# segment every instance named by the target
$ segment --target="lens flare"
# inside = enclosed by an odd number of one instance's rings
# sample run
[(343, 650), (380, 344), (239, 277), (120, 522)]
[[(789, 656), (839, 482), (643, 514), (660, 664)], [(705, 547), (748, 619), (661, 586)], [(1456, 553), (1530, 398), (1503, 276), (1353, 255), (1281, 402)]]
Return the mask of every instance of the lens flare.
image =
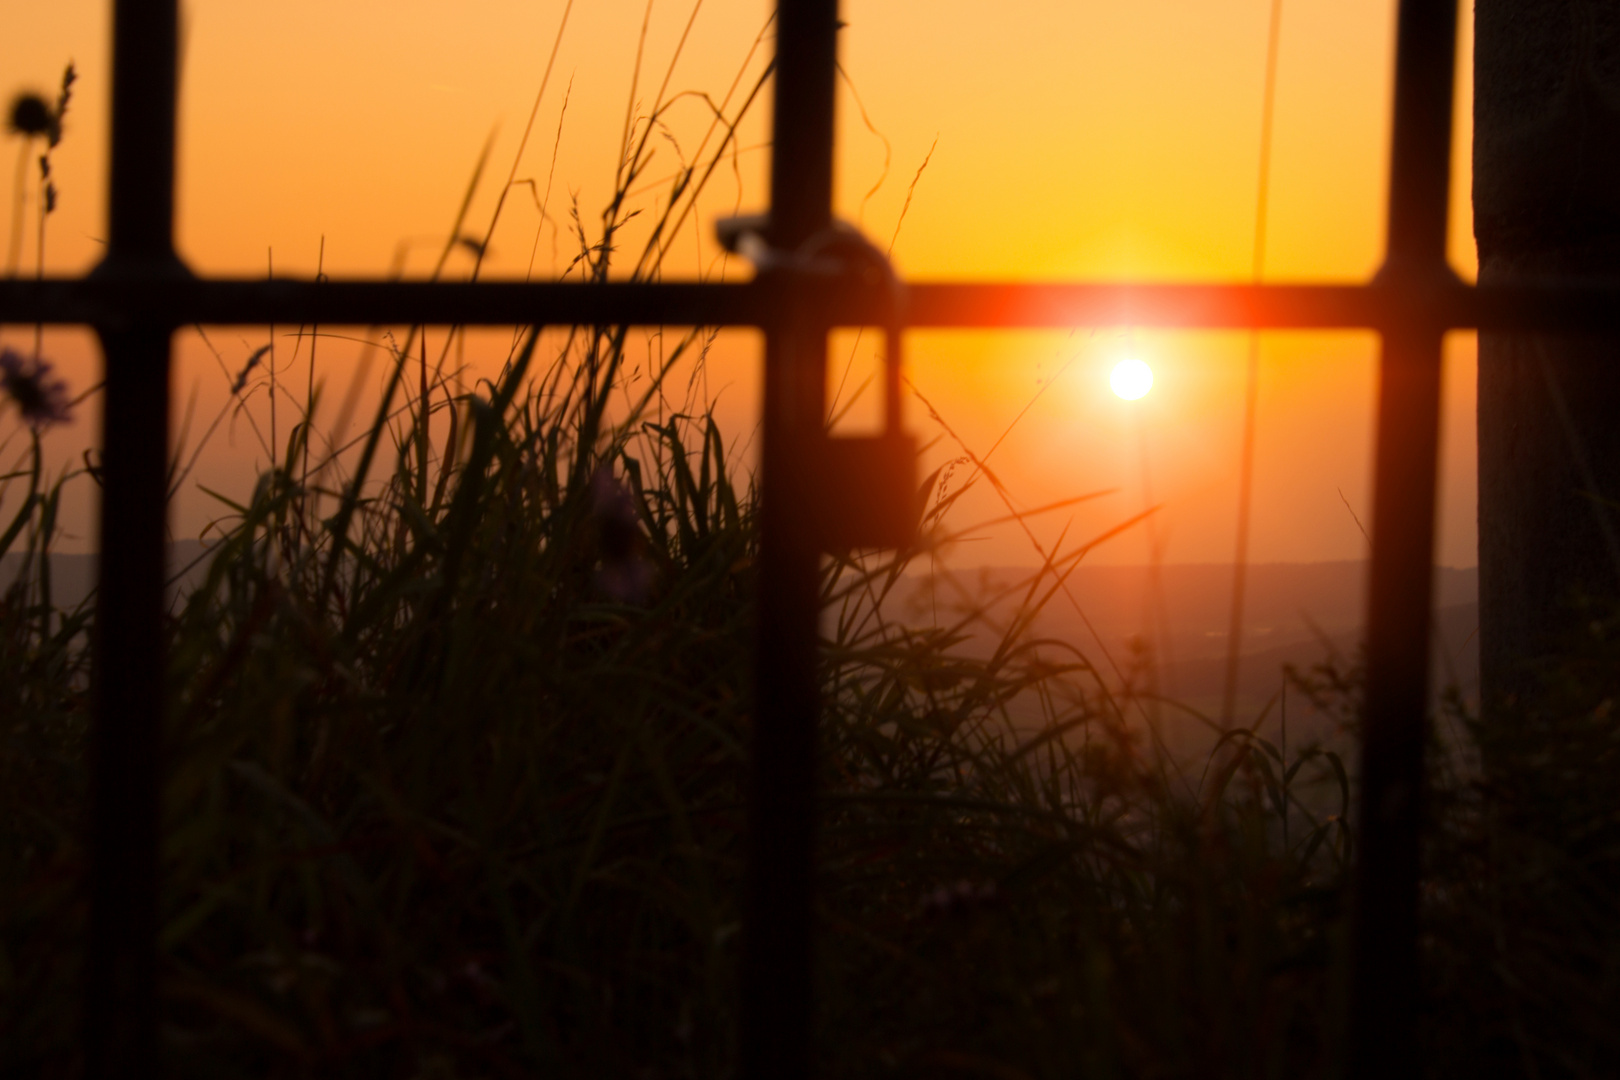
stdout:
[(1149, 392), (1153, 383), (1153, 374), (1151, 369), (1145, 362), (1135, 358), (1129, 358), (1119, 362), (1113, 369), (1110, 378), (1110, 386), (1118, 396), (1127, 400), (1135, 400), (1141, 398)]

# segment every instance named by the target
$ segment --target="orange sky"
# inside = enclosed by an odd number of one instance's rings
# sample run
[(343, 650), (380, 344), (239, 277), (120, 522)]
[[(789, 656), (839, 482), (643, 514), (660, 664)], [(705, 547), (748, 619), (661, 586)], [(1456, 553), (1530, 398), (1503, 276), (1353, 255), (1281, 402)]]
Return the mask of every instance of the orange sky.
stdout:
[[(840, 97), (839, 211), (888, 242), (915, 174), (937, 139), (893, 248), (900, 270), (913, 278), (1247, 277), (1252, 240), (1268, 0), (1138, 0), (1130, 4), (1011, 0), (998, 4), (844, 2), (843, 63), (875, 130), (864, 125), (847, 86)], [(425, 272), (453, 217), (481, 149), (494, 133), (489, 170), (470, 217), (481, 232), (512, 163), (563, 12), (563, 0), (282, 0), (274, 5), (198, 0), (186, 4), (178, 245), (199, 272), (261, 275), (272, 250), (277, 273), (312, 274), (323, 239), (328, 274), (384, 274), (404, 247), (407, 274)], [(1141, 509), (1144, 477), (1164, 509), (1156, 532), (1169, 561), (1222, 561), (1232, 557), (1244, 336), (1077, 330), (1057, 333), (910, 335), (910, 376), (957, 431), (982, 452), (1030, 405), (994, 460), (1026, 506), (1105, 487), (1120, 490), (1076, 515), (1070, 536), (1095, 533)], [(1266, 274), (1271, 279), (1362, 279), (1380, 258), (1394, 1), (1284, 0)], [(1368, 335), (1267, 335), (1263, 352), (1253, 557), (1262, 561), (1359, 557), (1366, 545), (1345, 504), (1369, 519), (1374, 351)], [(516, 177), (553, 185), (551, 213), (564, 223), (571, 195), (591, 225), (611, 184), (633, 75), (645, 0), (577, 3)], [(49, 225), (47, 269), (70, 274), (94, 265), (102, 222), (107, 60), (105, 0), (7, 1), (7, 33), (0, 42), (0, 91), (53, 88), (70, 56), (82, 75), (56, 166), (62, 206)], [(1440, 562), (1475, 563), (1472, 339), (1456, 337), (1448, 366)], [(769, 12), (762, 0), (705, 0), (667, 86), (723, 99)], [(764, 204), (768, 96), (740, 128), (735, 168), (721, 169), (674, 263), (687, 275), (713, 263), (712, 220)], [(569, 252), (568, 238), (543, 229), (529, 188), (515, 188), (484, 272), (489, 277), (551, 271)], [(745, 444), (759, 381), (753, 338), (739, 333), (714, 357), (710, 385), (728, 387), (720, 411)], [(652, 7), (636, 102), (650, 108), (693, 6), (661, 0)], [(708, 108), (693, 94), (672, 104), (648, 181), (665, 179), (702, 136)], [(225, 403), (224, 376), (194, 339), (183, 343), (177, 397), (206, 418)], [(198, 479), (241, 492), (264, 460), (242, 426), (208, 455)], [(1144, 401), (1124, 404), (1107, 392), (1107, 368), (1125, 350), (1152, 363), (1159, 383)], [(1459, 270), (1472, 274), (1465, 124), (1459, 128), (1452, 251)], [(958, 550), (964, 561), (1028, 562), (1027, 541), (991, 534)], [(83, 333), (50, 341), (76, 386), (93, 380), (92, 352)], [(95, 429), (92, 414), (52, 437), (55, 460), (74, 460)], [(228, 363), (246, 358), (265, 332), (230, 329), (212, 335)], [(195, 536), (207, 514), (204, 497), (188, 491), (176, 513), (177, 533)], [(1143, 531), (1099, 549), (1098, 561), (1142, 561)], [(938, 433), (914, 406), (910, 424), (927, 438)], [(332, 346), (333, 380), (354, 354)], [(759, 75), (763, 52), (745, 70), (744, 87)], [(0, 190), (12, 199), (10, 168), (0, 168)], [(664, 189), (652, 185), (639, 196), (651, 207)]]

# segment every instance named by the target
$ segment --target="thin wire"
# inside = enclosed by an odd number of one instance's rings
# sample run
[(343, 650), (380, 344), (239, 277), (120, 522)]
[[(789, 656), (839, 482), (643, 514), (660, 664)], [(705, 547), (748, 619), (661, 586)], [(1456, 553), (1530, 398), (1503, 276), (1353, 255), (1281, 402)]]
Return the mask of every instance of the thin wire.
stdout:
[[(1228, 635), (1228, 650), (1221, 716), (1222, 727), (1230, 727), (1233, 720), (1240, 664), (1252, 496), (1253, 464), (1259, 377), (1259, 332), (1250, 330), (1241, 451), (1239, 499), (1231, 617)], [(1268, 39), (1261, 124), (1259, 169), (1251, 279), (1258, 286), (1263, 278), (1267, 222), (1282, 0), (1272, 0)]]

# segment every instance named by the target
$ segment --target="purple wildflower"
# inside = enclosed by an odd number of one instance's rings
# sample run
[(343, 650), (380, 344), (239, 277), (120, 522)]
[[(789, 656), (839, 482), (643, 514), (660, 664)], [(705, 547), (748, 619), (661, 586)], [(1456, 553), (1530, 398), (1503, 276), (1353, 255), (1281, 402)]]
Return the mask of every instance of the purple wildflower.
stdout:
[(941, 885), (923, 895), (919, 906), (924, 914), (931, 917), (955, 916), (998, 905), (1001, 899), (1000, 892), (996, 882), (992, 880), (979, 883), (964, 879), (951, 884)]
[(645, 541), (631, 494), (613, 475), (609, 467), (601, 466), (592, 477), (590, 487), (592, 517), (596, 527), (597, 549), (601, 564), (596, 575), (597, 588), (609, 599), (622, 604), (638, 605), (644, 602), (653, 584), (653, 568), (644, 556)]
[(71, 422), (70, 402), (66, 383), (52, 374), (52, 364), (37, 357), (31, 361), (8, 348), (0, 348), (0, 387), (17, 406), (24, 420), (39, 433), (53, 424)]

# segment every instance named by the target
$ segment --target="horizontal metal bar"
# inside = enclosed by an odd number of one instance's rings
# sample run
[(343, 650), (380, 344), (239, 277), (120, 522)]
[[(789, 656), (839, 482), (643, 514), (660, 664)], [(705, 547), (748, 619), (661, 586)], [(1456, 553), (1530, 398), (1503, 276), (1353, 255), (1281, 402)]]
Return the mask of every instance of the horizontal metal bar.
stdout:
[(242, 325), (318, 323), (329, 325), (527, 325), (761, 325), (773, 301), (772, 291), (757, 284), (538, 284), (503, 282), (459, 283), (427, 282), (179, 279), (157, 280), (50, 279), (40, 282), (0, 281), (0, 323), (114, 323), (136, 316), (174, 325)]
[[(256, 325), (271, 323), (485, 325), (647, 325), (768, 326), (781, 310), (784, 282), (763, 280), (745, 283), (464, 283), (143, 278), (0, 281), (0, 323), (97, 324), (149, 321), (171, 324)], [(1367, 329), (1412, 328), (1585, 332), (1620, 331), (1620, 284), (1582, 282), (1476, 286), (1445, 278), (1428, 283), (1242, 285), (1198, 283), (915, 283), (908, 286), (901, 321), (910, 328), (1057, 328), (1114, 325), (1190, 328)], [(879, 325), (886, 320), (885, 296), (853, 285), (807, 281), (796, 286), (829, 326)]]

